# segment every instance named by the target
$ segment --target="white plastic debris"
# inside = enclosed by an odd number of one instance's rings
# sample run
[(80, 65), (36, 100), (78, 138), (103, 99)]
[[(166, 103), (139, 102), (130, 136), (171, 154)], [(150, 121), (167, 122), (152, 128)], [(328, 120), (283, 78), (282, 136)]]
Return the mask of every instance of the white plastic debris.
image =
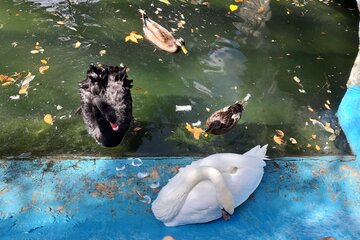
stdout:
[(148, 195), (144, 195), (142, 200), (139, 200), (144, 203), (149, 204), (151, 203), (151, 199)]
[(190, 124), (194, 127), (198, 127), (201, 126), (201, 121), (200, 120), (196, 121), (198, 122), (192, 123)]
[(137, 167), (141, 166), (143, 163), (141, 159), (139, 158), (128, 158), (128, 160), (132, 160), (131, 165)]
[(117, 167), (116, 166), (116, 171), (123, 171), (126, 167), (124, 164), (123, 166), (119, 168)]
[(140, 172), (138, 172), (137, 175), (138, 178), (141, 179), (142, 179), (149, 176), (149, 173), (145, 172), (146, 173)]
[(191, 111), (192, 110), (192, 106), (190, 105), (176, 105), (176, 112), (181, 111)]
[(159, 187), (160, 185), (160, 183), (158, 182), (154, 183), (153, 182), (150, 186), (150, 188), (154, 189)]
[(12, 100), (16, 100), (20, 99), (20, 95), (15, 95), (8, 97)]
[(245, 102), (249, 100), (251, 96), (252, 95), (248, 93), (243, 100), (244, 102), (245, 100)]

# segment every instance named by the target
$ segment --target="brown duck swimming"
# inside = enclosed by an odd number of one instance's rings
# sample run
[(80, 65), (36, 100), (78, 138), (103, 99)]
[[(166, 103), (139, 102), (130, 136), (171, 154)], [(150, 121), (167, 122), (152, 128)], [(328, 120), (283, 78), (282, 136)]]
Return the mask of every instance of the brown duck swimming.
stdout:
[(227, 106), (219, 110), (214, 113), (207, 119), (205, 132), (210, 133), (216, 135), (220, 135), (225, 133), (232, 129), (237, 123), (241, 117), (241, 114), (247, 102), (251, 95), (247, 93), (247, 95), (243, 100), (232, 105)]
[(175, 39), (173, 35), (166, 29), (148, 17), (143, 10), (139, 10), (139, 11), (142, 15), (143, 25), (143, 29), (145, 38), (147, 39), (159, 48), (165, 51), (172, 53), (176, 53), (180, 51), (180, 49), (185, 53), (183, 54), (187, 54), (187, 50), (185, 46), (185, 41), (181, 38)]
[(130, 91), (132, 81), (127, 79), (126, 67), (117, 67), (102, 65), (104, 66), (99, 67), (91, 65), (89, 70), (88, 70), (86, 79), (80, 82), (80, 90), (81, 104), (80, 108), (82, 116), (88, 132), (98, 143), (106, 147), (113, 147), (121, 143), (131, 124), (133, 119), (132, 110), (132, 99)]

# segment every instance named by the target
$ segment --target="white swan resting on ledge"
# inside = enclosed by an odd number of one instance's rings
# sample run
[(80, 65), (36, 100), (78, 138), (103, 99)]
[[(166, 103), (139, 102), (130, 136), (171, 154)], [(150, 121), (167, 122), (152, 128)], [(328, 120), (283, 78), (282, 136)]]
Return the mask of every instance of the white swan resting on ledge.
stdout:
[(235, 208), (248, 199), (258, 186), (262, 178), (264, 171), (266, 156), (267, 145), (261, 147), (258, 145), (242, 155), (230, 153), (215, 154), (193, 162), (189, 165), (179, 170), (179, 173), (169, 180), (168, 184), (163, 187), (152, 204), (152, 210), (156, 218), (161, 221), (167, 226), (174, 226), (208, 222), (223, 217), (226, 221), (233, 213)]

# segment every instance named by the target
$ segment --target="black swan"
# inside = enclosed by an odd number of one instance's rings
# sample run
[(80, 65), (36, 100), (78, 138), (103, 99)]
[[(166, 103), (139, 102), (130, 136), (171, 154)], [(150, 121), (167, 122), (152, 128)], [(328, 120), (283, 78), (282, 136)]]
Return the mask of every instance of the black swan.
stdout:
[(127, 67), (109, 66), (104, 65), (99, 67), (90, 64), (90, 69), (88, 70), (86, 79), (80, 82), (80, 88), (81, 104), (80, 108), (88, 133), (100, 144), (106, 147), (114, 147), (121, 143), (131, 124), (133, 119), (132, 112), (132, 99), (130, 90), (132, 81), (127, 79)]

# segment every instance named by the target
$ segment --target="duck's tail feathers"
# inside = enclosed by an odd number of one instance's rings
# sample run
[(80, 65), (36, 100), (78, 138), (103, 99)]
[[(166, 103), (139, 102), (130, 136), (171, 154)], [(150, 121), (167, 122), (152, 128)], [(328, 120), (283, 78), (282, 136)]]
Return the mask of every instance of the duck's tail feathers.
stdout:
[(265, 145), (261, 147), (259, 144), (247, 152), (242, 155), (244, 155), (253, 157), (260, 158), (264, 160), (269, 160), (268, 156), (266, 155), (268, 144)]

